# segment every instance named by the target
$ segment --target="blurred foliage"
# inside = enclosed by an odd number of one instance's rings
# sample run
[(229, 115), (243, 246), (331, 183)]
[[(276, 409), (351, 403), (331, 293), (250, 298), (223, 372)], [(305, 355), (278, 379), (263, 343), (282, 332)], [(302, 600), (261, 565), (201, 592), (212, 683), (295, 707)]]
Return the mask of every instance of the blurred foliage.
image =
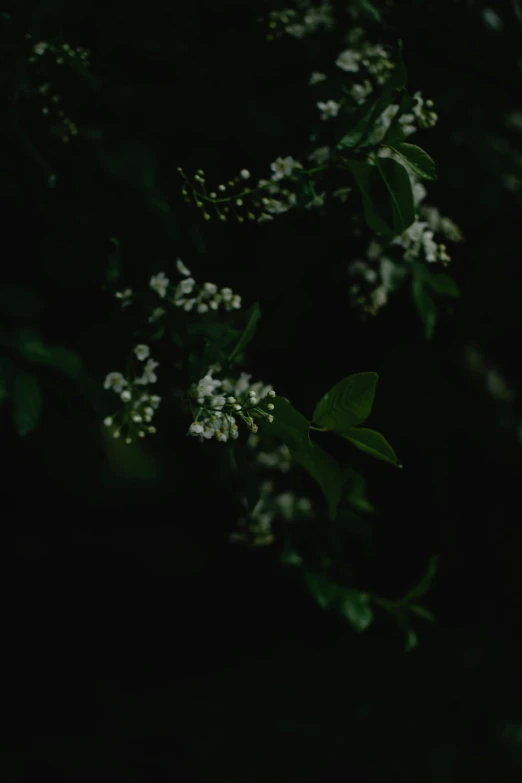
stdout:
[[(358, 3), (388, 44), (401, 39), (411, 87), (433, 98), (440, 119), (426, 144), (439, 173), (429, 190), (466, 236), (451, 264), (455, 282), (417, 275), (413, 292), (402, 290), (376, 318), (363, 325), (348, 305), (346, 263), (360, 249), (337, 213), (290, 215), (271, 230), (208, 223), (180, 197), (179, 164), (220, 181), (244, 167), (261, 171), (279, 155), (299, 154), (315, 116), (306, 116), (309, 73), (320, 66), (315, 39), (266, 41), (265, 4), (195, 2), (181, 7), (153, 1), (143, 8), (118, 2), (78, 4), (16, 0), (1, 16), (0, 89), (5, 105), (0, 153), (4, 256), (0, 301), (0, 414), (6, 454), (4, 481), (6, 631), (9, 726), (0, 765), (6, 780), (87, 779), (110, 768), (121, 779), (150, 781), (178, 773), (188, 780), (314, 780), (343, 771), (360, 779), (520, 781), (522, 708), (516, 675), (521, 655), (521, 535), (517, 512), (521, 463), (519, 359), (522, 283), (517, 252), (522, 194), (521, 128), (522, 14), (520, 2), (453, 0)], [(278, 525), (273, 547), (249, 550), (230, 545), (227, 538), (237, 516), (237, 488), (224, 481), (215, 452), (186, 437), (186, 415), (165, 407), (154, 445), (126, 446), (109, 438), (99, 422), (109, 413), (100, 380), (128, 350), (134, 337), (113, 300), (111, 284), (138, 289), (177, 254), (220, 285), (232, 280), (251, 310), (256, 337), (248, 348), (254, 370), (306, 412), (340, 379), (368, 368), (379, 372), (379, 394), (371, 422), (396, 448), (405, 470), (394, 471), (329, 432), (320, 441), (341, 465), (351, 451), (337, 523)], [(79, 56), (63, 67), (28, 62), (34, 41), (62, 40), (90, 51), (88, 67)], [(48, 82), (78, 132), (64, 142), (63, 118), (43, 114), (37, 87)], [(433, 332), (432, 304), (442, 289), (454, 301), (427, 343), (414, 309), (422, 314), (425, 333)], [(432, 553), (439, 553), (438, 575), (424, 610), (414, 609), (431, 571)], [(360, 629), (374, 612), (379, 621), (360, 637), (338, 614), (321, 609), (332, 602)], [(409, 607), (398, 629), (394, 610), (409, 595)], [(417, 627), (422, 644), (404, 657), (404, 637), (413, 647)], [(293, 551), (296, 529), (305, 572)], [(10, 400), (31, 399), (19, 414)], [(304, 485), (314, 503), (322, 490)], [(178, 360), (166, 351), (161, 363)]]

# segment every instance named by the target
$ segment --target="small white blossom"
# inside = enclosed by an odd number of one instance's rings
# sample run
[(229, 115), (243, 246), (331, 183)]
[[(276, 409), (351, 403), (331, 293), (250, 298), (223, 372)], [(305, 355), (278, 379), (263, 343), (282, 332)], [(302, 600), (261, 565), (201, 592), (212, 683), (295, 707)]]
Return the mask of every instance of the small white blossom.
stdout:
[(245, 180), (250, 178), (251, 174), (250, 173), (247, 169), (242, 169), (240, 172), (240, 177)]
[(198, 435), (203, 433), (204, 431), (204, 427), (199, 423), (195, 422), (190, 425), (189, 430), (189, 434)]
[(317, 149), (311, 153), (308, 157), (308, 159), (314, 162), (318, 165), (322, 165), (328, 161), (330, 157), (331, 152), (329, 146), (324, 146)]
[(176, 261), (176, 263), (177, 271), (181, 274), (185, 276), (190, 276), (190, 271), (185, 265), (179, 257)]
[(33, 52), (37, 55), (41, 56), (42, 55), (46, 52), (50, 45), (46, 42), (39, 42), (33, 45)]
[(120, 399), (124, 402), (128, 402), (130, 401), (132, 396), (129, 390), (123, 390), (120, 395)]
[(326, 120), (337, 117), (338, 114), (341, 107), (339, 103), (333, 100), (329, 100), (325, 102), (318, 102), (317, 106), (321, 112), (321, 119)]
[(110, 372), (106, 377), (104, 383), (104, 389), (111, 389), (119, 394), (123, 391), (123, 388), (127, 385), (127, 381), (121, 373), (117, 372)]
[(191, 277), (188, 277), (180, 282), (178, 286), (178, 291), (182, 294), (190, 294), (193, 290), (195, 284), (195, 280)]
[(207, 313), (209, 308), (208, 305), (203, 302), (202, 302), (197, 305), (197, 312), (201, 314)]
[(134, 383), (138, 385), (146, 385), (150, 383), (154, 383), (157, 381), (157, 377), (154, 371), (160, 364), (152, 359), (149, 359), (146, 364), (144, 368), (143, 375), (135, 380)]
[(272, 176), (272, 180), (276, 181), (292, 175), (293, 171), (297, 168), (301, 168), (301, 164), (295, 161), (293, 157), (288, 156), (285, 158), (278, 157), (270, 166), (273, 173)]
[(340, 68), (346, 72), (355, 72), (359, 70), (359, 65), (360, 55), (358, 52), (348, 49), (338, 55), (336, 61), (336, 65)]
[(120, 292), (116, 292), (115, 297), (121, 300), (121, 306), (123, 310), (130, 305), (133, 293), (132, 289), (128, 288)]
[(215, 294), (218, 290), (216, 285), (212, 283), (205, 283), (203, 287), (206, 292), (210, 294)]
[(111, 427), (113, 423), (113, 418), (109, 416), (104, 419), (104, 422), (103, 422), (106, 427)]
[(325, 74), (320, 72), (313, 72), (310, 77), (309, 81), (309, 85), (313, 86), (314, 85), (319, 83), (323, 81), (327, 78)]
[(162, 271), (156, 275), (152, 276), (149, 283), (151, 288), (162, 298), (164, 298), (166, 294), (168, 286), (170, 281)]
[(148, 320), (149, 323), (156, 323), (166, 314), (166, 310), (161, 307), (159, 307), (154, 309)]
[(143, 361), (150, 356), (150, 349), (147, 345), (139, 344), (134, 347), (134, 352), (139, 361)]

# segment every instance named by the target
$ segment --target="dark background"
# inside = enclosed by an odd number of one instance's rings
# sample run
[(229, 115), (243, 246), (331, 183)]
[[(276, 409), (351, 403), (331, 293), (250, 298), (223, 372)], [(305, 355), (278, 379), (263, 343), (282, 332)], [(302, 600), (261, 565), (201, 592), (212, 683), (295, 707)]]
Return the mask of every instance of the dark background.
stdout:
[[(467, 241), (453, 249), (451, 270), (463, 292), (452, 318), (442, 319), (431, 342), (425, 341), (408, 290), (400, 291), (376, 319), (364, 324), (349, 307), (346, 264), (358, 251), (337, 206), (326, 216), (291, 214), (267, 226), (207, 224), (181, 198), (177, 165), (192, 173), (201, 166), (216, 183), (245, 167), (261, 178), (277, 155), (304, 155), (316, 113), (307, 83), (310, 73), (336, 58), (344, 30), (298, 42), (285, 38), (268, 45), (259, 17), (266, 7), (235, 2), (132, 6), (114, 1), (108, 4), (17, 3), (1, 33), (7, 69), (1, 83), (11, 108), (2, 146), (2, 199), (5, 283), (29, 285), (40, 293), (46, 305), (28, 324), (82, 355), (86, 388), (45, 375), (45, 407), (39, 429), (22, 440), (13, 431), (8, 402), (0, 409), (5, 459), (3, 478), (3, 608), (5, 780), (87, 780), (106, 771), (118, 780), (301, 781), (353, 774), (359, 781), (387, 778), (399, 781), (520, 780), (522, 707), (517, 676), (521, 658), (520, 420), (519, 353), (522, 335), (519, 225), (521, 216), (520, 131), (507, 126), (506, 113), (520, 110), (522, 28), (511, 3), (494, 5), (505, 22), (501, 31), (484, 24), (480, 2), (402, 2), (388, 8), (375, 40), (402, 41), (411, 87), (434, 99), (440, 119), (436, 128), (417, 137), (438, 163), (439, 181), (430, 186), (428, 200), (460, 224)], [(379, 510), (374, 557), (357, 571), (365, 589), (396, 598), (421, 576), (427, 557), (439, 552), (440, 570), (428, 602), (439, 624), (421, 631), (419, 649), (405, 656), (397, 633), (380, 618), (363, 637), (320, 609), (270, 552), (230, 546), (227, 537), (239, 513), (228, 486), (220, 482), (215, 450), (185, 438), (186, 420), (166, 410), (158, 421), (158, 437), (140, 451), (107, 442), (100, 426), (105, 396), (96, 392), (106, 373), (121, 366), (132, 342), (128, 325), (103, 285), (111, 235), (121, 240), (126, 284), (137, 289), (179, 255), (196, 275), (237, 289), (247, 305), (258, 300), (264, 310), (257, 337), (249, 349), (249, 368), (306, 413), (331, 384), (349, 373), (373, 369), (381, 375), (371, 426), (384, 432), (405, 464), (403, 472), (362, 459), (372, 501)], [(64, 72), (60, 94), (81, 132), (68, 146), (52, 138), (36, 101), (24, 98), (25, 71), (19, 64), (35, 41), (54, 37), (92, 49), (90, 72), (100, 84), (97, 90)], [(474, 346), (506, 378), (514, 393), (511, 402), (495, 400), (465, 362), (467, 346)], [(518, 178), (519, 186), (506, 187), (505, 175)], [(57, 175), (57, 187), (47, 187), (49, 172)], [(3, 328), (26, 327), (8, 319)]]

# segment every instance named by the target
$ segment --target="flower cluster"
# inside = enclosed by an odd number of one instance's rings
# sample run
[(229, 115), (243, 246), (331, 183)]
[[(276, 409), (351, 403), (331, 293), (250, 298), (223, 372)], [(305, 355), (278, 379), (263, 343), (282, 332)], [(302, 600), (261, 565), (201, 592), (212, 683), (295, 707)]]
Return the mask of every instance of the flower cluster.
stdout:
[[(274, 490), (274, 482), (266, 481), (261, 484), (259, 498), (254, 508), (238, 520), (238, 531), (230, 535), (230, 541), (243, 543), (253, 546), (264, 546), (272, 544), (274, 540), (273, 523), (277, 518), (283, 518), (290, 521), (295, 521), (309, 518), (313, 511), (312, 505), (309, 499), (305, 497), (297, 498), (293, 492), (286, 492), (275, 495)], [(243, 500), (243, 505), (248, 508), (247, 500)]]
[(140, 365), (140, 374), (128, 378), (119, 372), (109, 372), (104, 381), (104, 389), (112, 391), (118, 395), (124, 407), (114, 414), (105, 418), (104, 425), (112, 429), (113, 438), (119, 438), (122, 434), (126, 443), (131, 443), (134, 437), (144, 438), (146, 434), (154, 434), (157, 430), (151, 423), (154, 415), (162, 399), (157, 395), (152, 395), (142, 388), (157, 382), (156, 370), (159, 364), (150, 357), (150, 350), (148, 346), (143, 344), (137, 344), (134, 349), (134, 354), (139, 362), (144, 364)]
[(270, 12), (268, 21), (269, 31), (267, 35), (268, 40), (281, 37), (286, 34), (294, 38), (301, 39), (310, 34), (322, 29), (328, 31), (332, 30), (336, 24), (333, 11), (333, 5), (325, 0), (315, 6), (310, 0), (300, 0), (298, 9), (291, 9), (275, 10)]
[(223, 443), (239, 437), (238, 421), (242, 421), (251, 432), (255, 433), (259, 429), (256, 420), (261, 418), (270, 423), (273, 421), (274, 404), (268, 401), (276, 395), (271, 386), (264, 385), (260, 382), (250, 383), (251, 376), (242, 372), (238, 380), (226, 378), (222, 380), (213, 377), (214, 370), (210, 369), (190, 390), (189, 394), (198, 409), (187, 434), (199, 436), (201, 440), (215, 438)]
[[(206, 282), (199, 286), (192, 277), (190, 271), (181, 260), (177, 259), (176, 266), (183, 279), (172, 287), (169, 279), (163, 271), (151, 277), (149, 284), (152, 289), (157, 293), (160, 298), (165, 299), (177, 307), (181, 307), (187, 312), (194, 309), (200, 314), (218, 310), (222, 306), (228, 311), (241, 308), (241, 297), (227, 287), (219, 288), (215, 283)], [(152, 316), (153, 322), (162, 316), (157, 308)]]
[[(60, 138), (63, 143), (68, 143), (70, 139), (78, 134), (78, 129), (76, 125), (61, 106), (61, 97), (57, 88), (49, 81), (44, 81), (37, 89), (37, 93), (42, 101), (41, 112), (55, 122), (51, 127), (51, 132)], [(63, 65), (67, 59), (76, 59), (87, 67), (89, 63), (90, 51), (80, 46), (74, 47), (67, 43), (60, 44), (44, 41), (40, 41), (31, 45), (31, 54), (28, 59), (29, 63), (48, 61), (51, 55), (56, 65)], [(27, 33), (26, 37), (29, 41), (32, 37)]]

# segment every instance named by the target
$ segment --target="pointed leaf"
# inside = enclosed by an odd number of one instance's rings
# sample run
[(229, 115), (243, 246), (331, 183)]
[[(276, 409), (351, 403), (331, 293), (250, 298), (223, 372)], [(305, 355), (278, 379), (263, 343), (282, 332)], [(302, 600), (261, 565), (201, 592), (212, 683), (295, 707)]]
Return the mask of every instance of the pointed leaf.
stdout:
[(261, 310), (258, 303), (255, 303), (251, 309), (245, 329), (237, 344), (229, 356), (229, 361), (231, 362), (240, 355), (251, 341), (256, 331), (258, 321), (261, 316)]
[(266, 434), (272, 434), (278, 438), (293, 451), (297, 453), (307, 453), (311, 451), (313, 445), (309, 436), (309, 421), (286, 400), (282, 397), (275, 397), (272, 401), (274, 408), (272, 412), (274, 419), (270, 424), (263, 420), (258, 421), (260, 426)]
[(369, 415), (373, 404), (378, 379), (378, 375), (373, 372), (365, 372), (349, 376), (334, 386), (321, 398), (314, 411), (313, 420), (318, 426), (339, 431), (346, 431), (358, 424), (364, 422)]
[(373, 611), (370, 604), (370, 596), (366, 593), (353, 589), (344, 589), (341, 601), (341, 609), (342, 613), (350, 622), (357, 631), (364, 631), (370, 625), (373, 620)]
[[(391, 219), (394, 235), (401, 235), (415, 220), (415, 212), (414, 201), (410, 178), (405, 168), (396, 161), (390, 158), (381, 158), (377, 157), (375, 161), (376, 167), (379, 171), (385, 186), (388, 192), (391, 203)], [(376, 174), (372, 174), (371, 180), (376, 180)]]
[(306, 469), (309, 474), (316, 480), (320, 487), (327, 502), (328, 506), (329, 515), (332, 520), (336, 518), (337, 510), (341, 496), (342, 480), (341, 471), (337, 461), (326, 452), (314, 443), (312, 449), (305, 452), (301, 451), (297, 452), (291, 451), (292, 459)]
[(346, 432), (339, 433), (361, 450), (376, 458), (390, 463), (398, 467), (402, 467), (399, 462), (398, 458), (392, 447), (386, 440), (382, 434), (371, 429), (363, 428), (354, 428)]
[(445, 273), (438, 273), (436, 274), (430, 273), (427, 278), (427, 282), (434, 291), (440, 294), (457, 298), (460, 298), (460, 290), (457, 284), (449, 274)]
[(402, 142), (390, 147), (402, 157), (415, 174), (424, 179), (433, 180), (437, 179), (436, 165), (432, 158), (419, 146), (404, 142)]

